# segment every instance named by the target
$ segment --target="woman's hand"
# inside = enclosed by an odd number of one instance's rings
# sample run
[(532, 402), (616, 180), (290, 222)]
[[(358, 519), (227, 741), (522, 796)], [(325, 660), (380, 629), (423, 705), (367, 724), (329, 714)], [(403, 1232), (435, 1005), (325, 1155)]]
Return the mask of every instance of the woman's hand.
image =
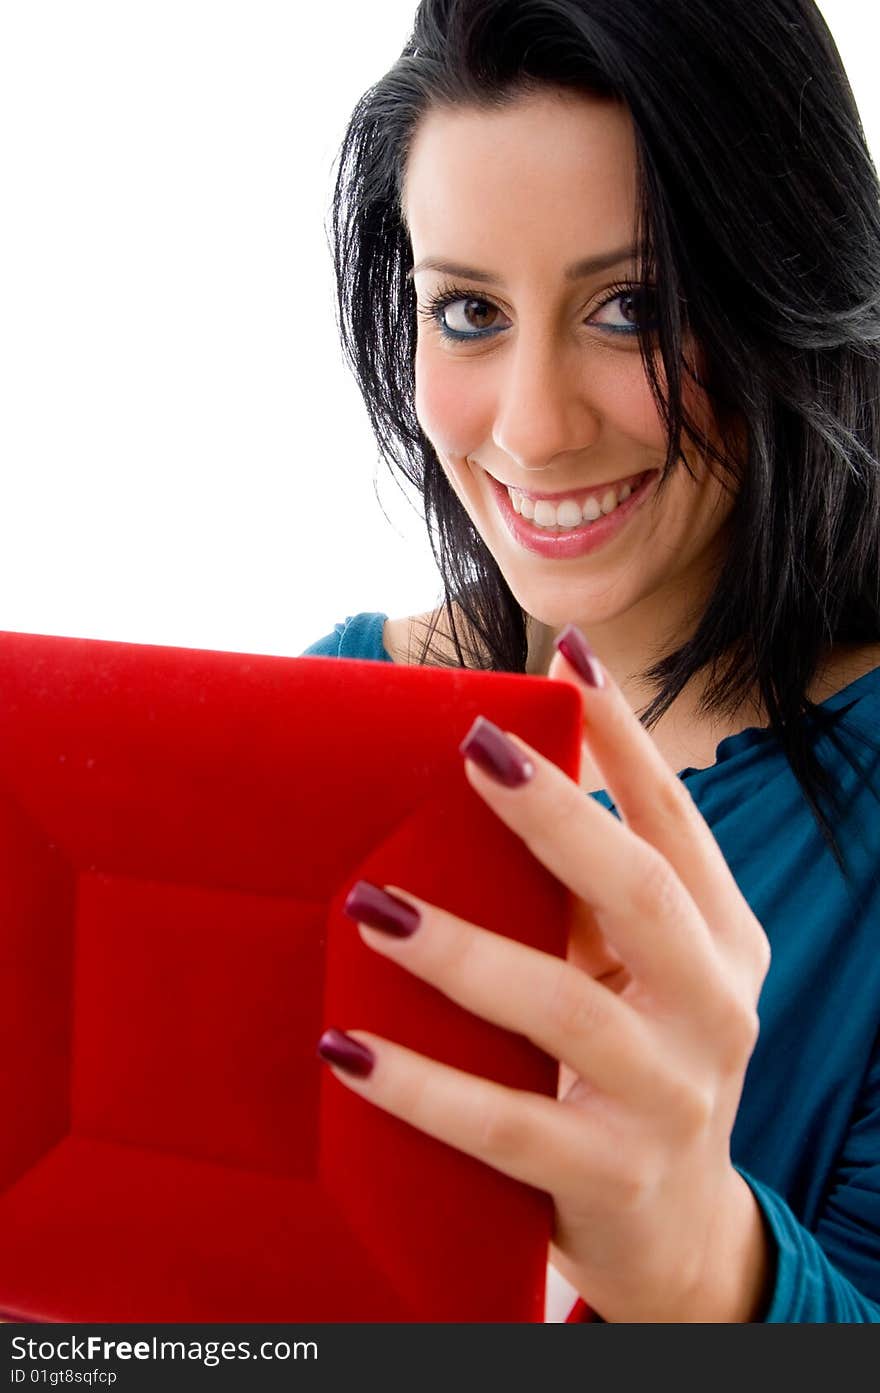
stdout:
[[(551, 1195), (555, 1206), (553, 1262), (604, 1321), (747, 1321), (761, 1318), (768, 1275), (767, 1243), (757, 1202), (730, 1160), (729, 1141), (758, 1027), (756, 1004), (769, 964), (769, 944), (690, 795), (572, 625), (561, 636), (548, 676), (576, 684), (582, 695), (585, 740), (623, 822), (532, 748), (480, 718), (462, 746), (467, 777), (473, 789), (575, 897), (569, 957), (564, 961), (471, 924), (392, 885), (385, 888), (418, 913), (393, 933), (360, 925), (362, 941), (483, 1018), (525, 1036), (562, 1063), (567, 1083), (557, 1100), (505, 1087), (446, 1066), (362, 1030), (353, 1032), (349, 1071), (333, 1066), (338, 1078), (365, 1098), (420, 1129)], [(501, 784), (485, 770), (495, 752), (513, 778), (519, 768), (523, 782)], [(347, 1038), (328, 1031), (320, 1053), (328, 1058)]]

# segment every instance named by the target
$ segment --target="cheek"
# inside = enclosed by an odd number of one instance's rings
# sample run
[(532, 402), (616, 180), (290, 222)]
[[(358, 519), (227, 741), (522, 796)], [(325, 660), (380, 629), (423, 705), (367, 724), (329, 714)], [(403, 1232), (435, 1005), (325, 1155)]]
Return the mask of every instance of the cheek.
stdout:
[[(601, 409), (606, 424), (621, 435), (655, 451), (665, 450), (665, 433), (661, 416), (644, 369), (636, 351), (632, 362), (601, 375), (602, 380), (595, 383), (597, 394), (601, 390)], [(661, 362), (658, 366), (660, 385), (664, 386)]]
[(443, 358), (419, 348), (416, 357), (416, 385), (415, 402), (417, 417), (424, 432), (440, 457), (461, 458), (477, 448), (491, 429), (491, 404), (489, 392), (481, 388), (475, 374), (465, 375), (460, 369), (466, 365)]
[[(416, 412), (421, 427), (441, 457), (460, 458), (479, 447), (491, 435), (497, 396), (489, 379), (467, 370), (470, 365), (440, 355), (421, 343), (416, 352)], [(665, 450), (665, 433), (661, 417), (639, 357), (635, 353), (629, 363), (611, 362), (593, 364), (588, 395), (607, 427), (615, 433), (654, 451)], [(660, 384), (664, 386), (662, 365), (659, 361)]]
[[(655, 401), (646, 372), (638, 360), (629, 370), (608, 374), (602, 385), (602, 406), (606, 421), (624, 436), (653, 451), (666, 453), (666, 433), (659, 407)], [(698, 428), (714, 439), (717, 435), (717, 427), (706, 392), (689, 373), (683, 371), (681, 380), (682, 404), (685, 412)], [(655, 359), (659, 388), (666, 394), (666, 377), (659, 352)], [(696, 455), (694, 446), (683, 432), (682, 449), (689, 458)], [(695, 364), (697, 371), (702, 369), (698, 359)]]

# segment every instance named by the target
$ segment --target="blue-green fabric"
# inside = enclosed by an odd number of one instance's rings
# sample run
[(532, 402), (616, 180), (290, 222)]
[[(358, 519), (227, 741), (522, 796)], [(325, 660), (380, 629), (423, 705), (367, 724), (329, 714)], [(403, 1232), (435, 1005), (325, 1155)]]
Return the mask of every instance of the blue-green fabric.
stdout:
[(347, 618), (342, 622), (336, 624), (332, 633), (318, 640), (307, 648), (301, 656), (310, 655), (369, 659), (389, 662), (393, 661), (383, 646), (382, 637), (384, 624), (388, 616), (377, 612), (364, 612)]
[[(731, 1145), (732, 1160), (753, 1189), (772, 1239), (775, 1271), (767, 1323), (880, 1323), (880, 802), (871, 790), (880, 788), (880, 671), (877, 667), (837, 693), (822, 706), (835, 714), (835, 732), (847, 755), (863, 767), (870, 789), (825, 733), (814, 738), (814, 749), (843, 795), (844, 815), (834, 828), (851, 876), (846, 881), (822, 838), (816, 822), (775, 738), (766, 730), (750, 729), (721, 741), (712, 767), (680, 771), (771, 945), (772, 964), (759, 1000), (760, 1034), (747, 1074)], [(352, 615), (304, 653), (392, 661), (382, 646), (383, 613)], [(612, 799), (603, 791), (591, 795), (613, 811)]]

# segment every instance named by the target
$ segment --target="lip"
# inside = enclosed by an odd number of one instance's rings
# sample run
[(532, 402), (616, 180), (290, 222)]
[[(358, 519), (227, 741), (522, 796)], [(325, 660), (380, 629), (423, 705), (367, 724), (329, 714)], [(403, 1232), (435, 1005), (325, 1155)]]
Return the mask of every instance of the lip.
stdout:
[[(659, 468), (646, 473), (633, 493), (610, 514), (576, 528), (558, 532), (538, 527), (515, 512), (506, 487), (492, 476), (488, 476), (506, 527), (516, 542), (528, 551), (546, 558), (558, 560), (574, 559), (597, 550), (618, 535), (630, 518), (642, 505), (651, 494), (660, 474)], [(559, 497), (559, 495), (528, 495), (536, 497)]]
[(642, 470), (626, 478), (619, 478), (603, 483), (568, 491), (546, 492), (533, 491), (516, 486), (502, 485), (506, 487), (513, 487), (515, 491), (534, 501), (551, 501), (558, 504), (568, 499), (573, 499), (583, 506), (583, 502), (590, 496), (600, 498), (610, 488), (621, 489), (627, 482), (633, 487), (637, 481), (641, 481), (648, 471)]

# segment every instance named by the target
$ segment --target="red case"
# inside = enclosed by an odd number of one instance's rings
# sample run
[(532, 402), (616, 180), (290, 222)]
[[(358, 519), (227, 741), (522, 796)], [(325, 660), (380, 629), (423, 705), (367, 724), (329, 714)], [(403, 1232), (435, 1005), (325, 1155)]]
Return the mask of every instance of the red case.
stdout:
[(42, 1322), (541, 1321), (552, 1212), (549, 1197), (407, 1126), (346, 1089), (316, 1057), (316, 1043), (325, 1026), (368, 1029), (465, 1070), (555, 1097), (557, 1064), (522, 1037), (480, 1020), (364, 946), (341, 904), (355, 879), (397, 884), (476, 923), (562, 956), (566, 948), (570, 896), (469, 786), (457, 747), (478, 713), (515, 732), (576, 779), (581, 743), (580, 701), (574, 687), (540, 678), (314, 657), (287, 658), (3, 632), (0, 654), (0, 1309), (9, 1319)]

